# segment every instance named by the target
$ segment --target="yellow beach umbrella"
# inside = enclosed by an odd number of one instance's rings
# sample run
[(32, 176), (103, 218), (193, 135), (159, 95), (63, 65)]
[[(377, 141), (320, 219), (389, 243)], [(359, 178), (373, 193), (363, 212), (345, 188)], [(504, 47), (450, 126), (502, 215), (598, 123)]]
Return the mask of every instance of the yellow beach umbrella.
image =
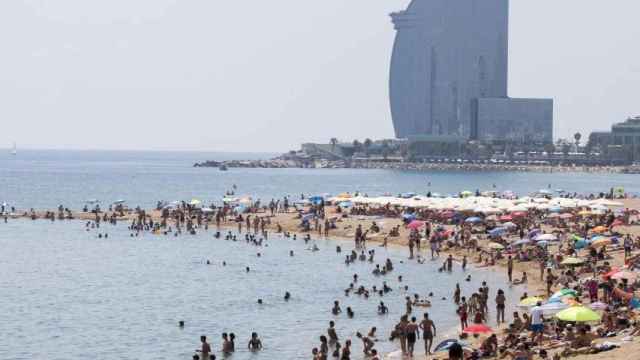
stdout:
[(561, 262), (562, 265), (579, 265), (584, 263), (584, 260), (582, 259), (577, 258), (573, 257), (568, 257)]
[(200, 205), (201, 203), (201, 201), (197, 199), (193, 199), (190, 201), (190, 205)]
[(504, 246), (498, 243), (492, 242), (488, 244), (488, 246), (490, 249), (499, 250), (503, 250), (504, 248)]
[(579, 212), (578, 211), (578, 215), (583, 216), (587, 216), (592, 215), (592, 212), (587, 210), (584, 210)]
[(522, 307), (529, 307), (536, 306), (538, 302), (543, 302), (543, 300), (542, 298), (533, 296), (534, 297), (528, 297), (520, 301), (519, 306)]
[(600, 321), (601, 317), (598, 313), (586, 307), (582, 306), (575, 306), (564, 310), (556, 314), (555, 317), (563, 321), (576, 322), (591, 322)]

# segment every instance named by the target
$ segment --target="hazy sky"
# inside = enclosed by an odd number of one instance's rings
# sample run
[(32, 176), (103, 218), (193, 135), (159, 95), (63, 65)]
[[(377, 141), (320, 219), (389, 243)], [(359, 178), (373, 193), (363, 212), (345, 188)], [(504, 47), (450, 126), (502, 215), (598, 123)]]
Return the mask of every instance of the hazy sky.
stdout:
[[(388, 13), (405, 8), (410, 0), (282, 0), (260, 1), (196, 0), (0, 0), (0, 147), (7, 147), (15, 140), (19, 147), (66, 148), (255, 151), (285, 151), (308, 141), (326, 141), (333, 136), (346, 140), (394, 136), (388, 106), (388, 70), (394, 31)], [(553, 97), (555, 101), (555, 135), (563, 137), (579, 131), (586, 135), (591, 129), (608, 129), (611, 124), (640, 113), (640, 0), (512, 0), (510, 24), (510, 97)]]

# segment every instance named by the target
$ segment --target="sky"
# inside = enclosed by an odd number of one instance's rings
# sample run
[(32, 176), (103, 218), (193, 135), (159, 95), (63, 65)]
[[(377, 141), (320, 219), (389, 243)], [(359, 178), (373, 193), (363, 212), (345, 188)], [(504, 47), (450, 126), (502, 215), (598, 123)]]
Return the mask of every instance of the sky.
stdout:
[[(312, 1), (288, 0), (254, 1), (200, 0), (0, 0), (0, 149), (16, 142), (20, 148), (233, 151), (273, 152), (294, 149), (304, 142), (328, 142), (332, 136), (344, 141), (394, 137), (388, 99), (389, 62), (395, 33), (388, 13), (406, 8), (410, 0), (334, 0)], [(513, 97), (554, 97), (555, 137), (571, 137), (577, 130), (586, 137), (591, 130), (607, 130), (614, 123), (640, 113), (640, 27), (638, 23), (640, 0), (512, 0), (510, 10), (509, 95)]]

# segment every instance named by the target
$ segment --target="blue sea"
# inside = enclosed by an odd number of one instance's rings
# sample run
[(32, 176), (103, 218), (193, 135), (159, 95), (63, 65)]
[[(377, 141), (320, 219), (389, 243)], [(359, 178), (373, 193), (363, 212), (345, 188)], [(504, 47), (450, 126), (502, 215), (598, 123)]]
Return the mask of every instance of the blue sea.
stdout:
[[(237, 334), (235, 359), (309, 359), (331, 319), (336, 321), (340, 340), (353, 339), (355, 359), (361, 358), (361, 345), (354, 333), (378, 327), (377, 349), (384, 354), (397, 348), (387, 340), (393, 325), (404, 312), (404, 296), (434, 292), (432, 308), (415, 308), (413, 315), (420, 319), (427, 310), (438, 326), (438, 340), (454, 336), (458, 325), (452, 298), (454, 284), (459, 281), (467, 297), (486, 279), (491, 289), (491, 300), (499, 287), (503, 287), (512, 303), (523, 293), (523, 288), (507, 288), (503, 271), (469, 269), (464, 274), (458, 265), (452, 274), (437, 272), (444, 259), (419, 264), (408, 260), (406, 250), (376, 248), (375, 264), (391, 258), (397, 268), (384, 278), (371, 275), (374, 264), (362, 261), (347, 267), (343, 262), (345, 253), (336, 254), (337, 244), (349, 252), (351, 242), (313, 238), (312, 243), (271, 235), (262, 248), (245, 243), (213, 238), (214, 229), (177, 237), (146, 234), (133, 238), (124, 223), (87, 230), (83, 221), (10, 220), (0, 225), (0, 359), (190, 359), (199, 344), (199, 335), (207, 335), (216, 353), (221, 349), (221, 332)], [(562, 173), (555, 174), (498, 172), (486, 173), (452, 172), (423, 173), (377, 170), (323, 169), (231, 169), (225, 172), (210, 168), (192, 168), (194, 161), (267, 157), (272, 154), (226, 154), (159, 152), (22, 151), (16, 156), (0, 155), (0, 200), (20, 209), (66, 207), (79, 210), (87, 199), (98, 199), (106, 204), (124, 198), (130, 206), (153, 207), (158, 200), (198, 199), (219, 202), (224, 192), (236, 185), (237, 193), (266, 200), (291, 195), (359, 191), (371, 194), (430, 191), (444, 193), (493, 188), (524, 193), (548, 187), (580, 192), (606, 191), (613, 186), (623, 186), (630, 193), (640, 192), (640, 186), (633, 175)], [(360, 285), (381, 287), (384, 280), (394, 289), (391, 293), (366, 299), (343, 292), (358, 273)], [(265, 345), (261, 353), (248, 353), (246, 346), (252, 331), (258, 332)], [(354, 319), (329, 313), (334, 300), (355, 310)], [(379, 316), (375, 310), (380, 300), (390, 306), (390, 315)], [(292, 294), (291, 301), (283, 301), (285, 290)], [(315, 253), (307, 249), (314, 243), (321, 249)], [(109, 238), (98, 238), (98, 233), (109, 233)], [(177, 326), (182, 319), (186, 325), (182, 329)], [(472, 282), (463, 281), (471, 273)]]

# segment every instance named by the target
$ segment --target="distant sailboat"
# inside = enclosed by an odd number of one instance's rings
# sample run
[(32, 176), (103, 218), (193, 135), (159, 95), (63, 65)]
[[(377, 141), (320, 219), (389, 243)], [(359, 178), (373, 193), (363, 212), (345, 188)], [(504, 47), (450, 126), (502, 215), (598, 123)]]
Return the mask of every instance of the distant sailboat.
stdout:
[(13, 147), (11, 151), (11, 154), (15, 156), (16, 154), (17, 156), (17, 149), (15, 141), (13, 144)]

